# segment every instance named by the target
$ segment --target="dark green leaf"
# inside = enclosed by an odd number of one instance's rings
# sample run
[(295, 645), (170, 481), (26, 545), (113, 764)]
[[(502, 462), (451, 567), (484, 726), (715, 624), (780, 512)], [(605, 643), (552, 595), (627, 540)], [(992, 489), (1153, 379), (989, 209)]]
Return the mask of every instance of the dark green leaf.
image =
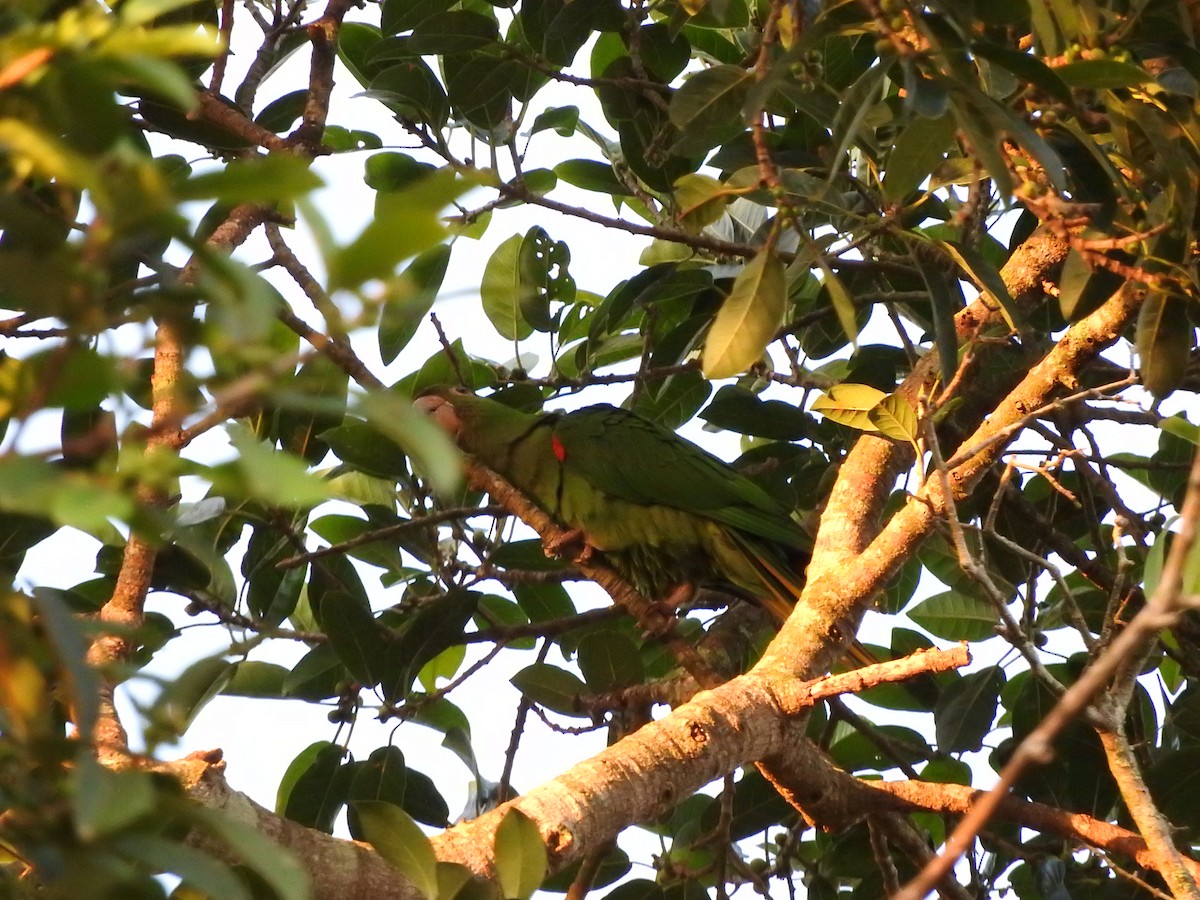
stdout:
[(681, 132), (676, 148), (683, 153), (702, 153), (723, 142), (743, 127), (742, 110), (754, 79), (751, 73), (737, 65), (721, 65), (705, 69), (691, 76), (670, 100), (670, 120)]
[(632, 196), (633, 192), (618, 179), (611, 164), (587, 159), (574, 159), (565, 161), (555, 166), (553, 170), (558, 177), (572, 185), (586, 190), (609, 194), (613, 196)]
[(453, 5), (453, 0), (385, 0), (382, 4), (381, 24), (383, 34), (390, 35), (412, 29), (433, 15), (443, 12)]
[(783, 441), (795, 441), (807, 436), (814, 423), (813, 418), (789, 403), (778, 400), (765, 400), (741, 385), (726, 385), (721, 388), (700, 416), (713, 427), (730, 430), (743, 434)]
[(994, 634), (998, 618), (996, 611), (990, 603), (961, 594), (945, 592), (933, 596), (919, 603), (908, 611), (909, 618), (935, 636), (948, 640), (982, 640)]
[(944, 689), (934, 710), (938, 750), (945, 753), (979, 750), (990, 731), (998, 704), (1000, 691), (1005, 682), (1004, 672), (998, 665), (964, 676)]
[(348, 421), (343, 425), (321, 432), (320, 437), (343, 462), (365, 473), (391, 481), (395, 481), (407, 478), (408, 472), (403, 451), (375, 428), (361, 421)]
[(386, 698), (397, 701), (407, 693), (421, 668), (449, 647), (461, 642), (467, 623), (474, 612), (478, 601), (478, 595), (467, 591), (455, 590), (425, 605), (406, 619), (398, 636), (392, 639), (387, 647), (382, 667), (382, 689)]
[(932, 120), (916, 119), (909, 123), (897, 138), (887, 158), (884, 180), (884, 199), (892, 202), (900, 202), (918, 188), (943, 159), (954, 138), (956, 127), (953, 116), (947, 114)]
[(379, 683), (385, 670), (384, 659), (389, 650), (386, 644), (385, 631), (368, 610), (344, 593), (332, 592), (322, 599), (318, 618), (339, 658), (354, 677), (366, 687), (372, 687)]
[(1140, 309), (1137, 325), (1137, 341), (1142, 382), (1157, 399), (1167, 396), (1179, 386), (1186, 372), (1195, 343), (1195, 329), (1189, 320), (1186, 300), (1160, 291), (1149, 291)]
[(219, 655), (202, 659), (194, 663), (166, 685), (148, 712), (147, 739), (153, 741), (174, 741), (185, 732), (201, 709), (220, 692), (233, 673), (232, 664)]
[(516, 674), (511, 680), (513, 684), (528, 699), (556, 712), (568, 715), (581, 716), (588, 715), (579, 709), (578, 698), (587, 692), (587, 686), (573, 673), (551, 665), (538, 663), (527, 667)]
[(304, 826), (331, 833), (336, 816), (345, 802), (353, 770), (352, 766), (342, 764), (345, 752), (341, 746), (320, 740), (301, 752), (289, 765), (283, 776), (277, 793), (276, 806), (277, 813)]
[(632, 638), (623, 633), (610, 630), (601, 630), (585, 635), (577, 646), (578, 664), (588, 686), (594, 692), (603, 692), (641, 683), (645, 675), (637, 647)]

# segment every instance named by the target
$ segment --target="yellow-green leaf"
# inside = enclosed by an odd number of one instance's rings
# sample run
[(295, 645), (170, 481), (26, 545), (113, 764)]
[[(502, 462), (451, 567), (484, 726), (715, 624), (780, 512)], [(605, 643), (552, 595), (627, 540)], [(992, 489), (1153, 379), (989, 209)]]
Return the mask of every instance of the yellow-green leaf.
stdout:
[(367, 841), (426, 898), (438, 897), (437, 861), (431, 842), (416, 823), (404, 810), (390, 803), (375, 800), (354, 802), (354, 808)]
[(786, 298), (785, 267), (772, 250), (767, 247), (747, 264), (735, 280), (730, 294), (717, 314), (706, 340), (702, 358), (702, 369), (707, 378), (723, 378), (739, 374), (759, 360), (782, 322)]
[(835, 422), (864, 432), (875, 433), (880, 430), (871, 417), (871, 413), (887, 396), (881, 391), (868, 385), (860, 384), (840, 384), (834, 386), (824, 395), (817, 398), (810, 409)]
[(853, 298), (842, 282), (830, 267), (822, 262), (818, 262), (824, 277), (824, 284), (829, 293), (837, 319), (847, 337), (852, 343), (856, 343), (858, 328)]
[(480, 296), (485, 314), (500, 335), (508, 340), (523, 340), (532, 334), (533, 326), (525, 320), (522, 310), (522, 297), (531, 289), (523, 277), (520, 262), (523, 235), (515, 234), (498, 246), (485, 266), (480, 288)]
[(75, 187), (88, 188), (97, 180), (94, 168), (87, 159), (71, 150), (54, 136), (14, 118), (0, 119), (0, 148), (6, 149), (11, 156), (7, 163), (13, 170), (13, 176), (18, 179), (34, 174)]
[(918, 433), (918, 421), (915, 409), (904, 397), (891, 393), (879, 401), (868, 413), (869, 420), (879, 433), (894, 440), (915, 443)]
[(713, 177), (696, 173), (684, 175), (674, 182), (674, 195), (680, 224), (691, 233), (697, 233), (706, 226), (718, 220), (723, 214), (730, 197), (725, 185)]
[(548, 866), (545, 845), (537, 826), (531, 819), (518, 810), (512, 809), (504, 817), (496, 831), (495, 858), (496, 874), (504, 897), (508, 900), (527, 900), (541, 885), (545, 878)]

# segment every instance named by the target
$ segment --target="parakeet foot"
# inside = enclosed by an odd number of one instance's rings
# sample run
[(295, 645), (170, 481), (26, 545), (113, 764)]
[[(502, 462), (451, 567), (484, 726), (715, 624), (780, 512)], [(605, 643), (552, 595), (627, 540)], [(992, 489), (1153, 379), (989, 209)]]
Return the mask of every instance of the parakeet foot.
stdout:
[(586, 537), (583, 531), (579, 529), (572, 529), (553, 538), (545, 539), (544, 545), (547, 556), (567, 557), (578, 563), (588, 563), (596, 550), (586, 541)]
[(673, 628), (677, 620), (677, 612), (680, 606), (692, 599), (696, 592), (696, 586), (690, 583), (678, 584), (665, 598), (651, 602), (648, 614), (641, 622), (648, 638), (660, 638)]

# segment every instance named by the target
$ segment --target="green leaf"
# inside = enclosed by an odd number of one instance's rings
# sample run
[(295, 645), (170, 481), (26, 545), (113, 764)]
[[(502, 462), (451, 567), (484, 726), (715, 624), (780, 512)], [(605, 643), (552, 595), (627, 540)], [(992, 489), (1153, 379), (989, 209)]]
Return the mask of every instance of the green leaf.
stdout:
[(739, 384), (723, 386), (700, 415), (711, 427), (731, 430), (742, 434), (782, 441), (795, 441), (807, 436), (814, 421), (810, 416), (786, 401), (778, 400), (766, 400)]
[(1064, 263), (1059, 281), (1058, 305), (1066, 321), (1075, 322), (1090, 314), (1111, 297), (1114, 292), (1124, 287), (1125, 281), (1123, 277), (1100, 266), (1093, 266), (1084, 255), (1077, 250), (1071, 248)]
[(356, 839), (362, 839), (364, 834), (356, 809), (356, 804), (362, 801), (375, 801), (384, 802), (402, 808), (406, 791), (408, 772), (403, 752), (393, 745), (375, 749), (366, 761), (357, 765), (348, 792), (349, 810), (348, 819), (351, 832)]
[(550, 107), (537, 115), (530, 130), (531, 135), (547, 129), (554, 129), (559, 136), (570, 137), (575, 131), (579, 121), (579, 109), (575, 106)]
[(175, 11), (193, 5), (196, 0), (128, 0), (117, 7), (118, 19), (123, 27), (135, 27), (148, 24), (154, 20)]
[(1200, 755), (1200, 748), (1188, 747), (1158, 754), (1146, 773), (1146, 780), (1159, 810), (1174, 825), (1186, 828), (1193, 832), (1200, 828)]
[(691, 233), (698, 233), (706, 226), (721, 218), (731, 197), (722, 182), (710, 176), (696, 173), (683, 176), (676, 180), (673, 187), (677, 216), (682, 226)]
[(494, 45), (499, 39), (498, 23), (494, 17), (464, 9), (441, 12), (428, 17), (415, 26), (408, 43), (414, 54), (424, 56), (470, 53)]
[(283, 132), (291, 128), (302, 116), (307, 102), (308, 90), (296, 90), (279, 97), (267, 105), (255, 118), (255, 122), (268, 130), (276, 132)]
[(954, 138), (956, 126), (953, 116), (947, 114), (933, 120), (923, 119), (913, 119), (900, 133), (888, 154), (884, 177), (884, 200), (895, 204), (901, 201), (918, 188), (943, 159)]
[(477, 607), (479, 594), (461, 589), (456, 589), (431, 602), (427, 603), (405, 620), (399, 636), (391, 642), (384, 660), (384, 674), (381, 687), (385, 697), (393, 700), (401, 698), (407, 693), (420, 670), (430, 661), (449, 648), (461, 643), (467, 624)]
[(1195, 330), (1189, 320), (1186, 300), (1158, 290), (1150, 290), (1140, 308), (1137, 325), (1137, 344), (1140, 361), (1140, 371), (1143, 384), (1157, 398), (1166, 397), (1183, 381), (1195, 342)]
[(378, 74), (379, 68), (370, 62), (371, 54), (381, 42), (382, 36), (379, 29), (374, 26), (356, 22), (344, 22), (339, 30), (338, 37), (338, 56), (340, 60), (363, 87), (367, 87), (374, 76)]
[[(531, 622), (542, 622), (574, 615), (576, 611), (569, 594), (561, 584), (550, 582), (519, 582), (512, 588), (516, 600)], [(546, 559), (543, 552), (542, 559)]]
[(1080, 60), (1055, 68), (1054, 71), (1063, 82), (1072, 87), (1094, 89), (1116, 89), (1130, 87), (1153, 81), (1153, 77), (1140, 67), (1131, 63), (1108, 59)]
[(830, 300), (839, 324), (847, 339), (853, 343), (856, 342), (860, 325), (858, 321), (859, 314), (852, 296), (840, 278), (828, 265), (819, 260), (818, 265), (822, 271), (823, 278), (821, 292), (822, 296), (827, 294)]
[(348, 676), (335, 651), (327, 644), (321, 644), (311, 650), (300, 659), (292, 669), (285, 680), (284, 690), (286, 697), (313, 701), (324, 699), (337, 695), (339, 683)]
[(266, 156), (258, 156), (234, 160), (216, 171), (193, 176), (177, 188), (178, 195), (184, 200), (214, 199), (233, 204), (275, 202), (296, 198), (322, 186), (323, 182), (309, 167), (309, 162), (297, 156), (274, 153)]
[(439, 243), (447, 232), (439, 215), (447, 205), (471, 187), (478, 179), (460, 178), (452, 169), (440, 169), (399, 190), (377, 193), (374, 218), (356, 239), (340, 250), (329, 260), (330, 290), (355, 288), (370, 279), (390, 276), (398, 263)]
[(259, 829), (235, 820), (230, 815), (196, 805), (189, 809), (189, 817), (226, 846), (242, 863), (262, 880), (279, 900), (310, 900), (309, 876), (294, 856)]
[(1046, 65), (1044, 61), (1033, 54), (983, 41), (972, 44), (971, 52), (1004, 68), (1065, 104), (1070, 105), (1074, 102), (1072, 92), (1056, 70)]
[(253, 900), (253, 895), (243, 881), (226, 865), (201, 851), (165, 837), (147, 833), (123, 835), (113, 841), (113, 848), (119, 855), (138, 862), (152, 870), (178, 875), (186, 885), (200, 891), (207, 897), (220, 897), (224, 900)]
[(383, 660), (387, 651), (383, 629), (368, 609), (343, 592), (334, 591), (322, 598), (318, 619), (331, 644), (346, 667), (356, 679), (368, 688), (377, 685), (383, 676)]
[(453, 0), (383, 0), (381, 22), (383, 34), (390, 35), (410, 30), (435, 14), (443, 12), (453, 5)]
[(567, 715), (578, 716), (589, 715), (579, 709), (578, 699), (587, 692), (587, 686), (573, 673), (549, 664), (536, 663), (521, 670), (511, 679), (511, 683), (528, 699), (553, 711)]
[(404, 460), (404, 451), (374, 427), (360, 421), (349, 421), (344, 424), (321, 433), (320, 437), (343, 462), (361, 471), (393, 482), (407, 477), (408, 473)]
[(754, 74), (737, 65), (718, 65), (701, 71), (689, 77), (671, 98), (669, 110), (670, 121), (680, 130), (681, 136), (675, 150), (685, 153), (703, 153), (744, 128), (742, 110), (754, 80)]
[(530, 288), (524, 279), (521, 264), (521, 250), (524, 240), (523, 235), (515, 234), (500, 244), (493, 253), (485, 266), (480, 289), (480, 295), (485, 314), (500, 335), (509, 340), (523, 340), (532, 334), (533, 326), (524, 319), (522, 297)]
[[(58, 688), (69, 692), (74, 725), (83, 733), (91, 733), (99, 711), (99, 671), (87, 662), (87, 641), (78, 619), (63, 601), (51, 591), (43, 589), (33, 589), (33, 600), (40, 623), (63, 670), (70, 677)], [(0, 521), (17, 518), (6, 514), (0, 517)]]
[(436, 426), (429, 418), (413, 408), (405, 398), (389, 394), (373, 393), (359, 397), (359, 410), (373, 426), (405, 451), (436, 492), (451, 496), (461, 482), (462, 472), (461, 453), (444, 430)]
[(232, 675), (221, 691), (222, 695), (261, 698), (279, 699), (285, 696), (284, 685), (289, 673), (287, 667), (263, 661), (245, 660), (234, 664)]
[(185, 732), (202, 708), (217, 695), (232, 676), (233, 668), (230, 662), (219, 655), (202, 659), (194, 663), (166, 685), (147, 713), (147, 740), (154, 742), (174, 741)]
[(405, 60), (380, 71), (371, 80), (364, 95), (379, 101), (399, 118), (424, 124), (437, 129), (444, 128), (449, 120), (450, 110), (449, 102), (440, 81), (426, 63), (418, 58)]
[(1018, 331), (1023, 323), (1023, 317), (995, 265), (975, 249), (965, 244), (952, 241), (944, 241), (939, 244), (972, 279), (978, 288), (994, 305), (999, 307), (1010, 328)]
[(553, 172), (562, 180), (581, 189), (608, 194), (615, 197), (632, 196), (633, 192), (617, 177), (611, 164), (587, 159), (571, 159), (554, 166)]
[(80, 838), (87, 843), (117, 833), (153, 812), (158, 802), (155, 785), (150, 773), (134, 770), (112, 771), (99, 764), (89, 754), (80, 754), (70, 774), (70, 781), (75, 827)]
[(528, 900), (541, 885), (547, 873), (548, 861), (545, 845), (536, 823), (518, 809), (510, 809), (501, 821), (496, 831), (495, 844), (495, 862), (496, 876), (505, 900)]
[(641, 683), (645, 675), (637, 645), (627, 634), (610, 630), (602, 630), (585, 635), (577, 646), (578, 664), (588, 686), (593, 692), (603, 692)]
[(446, 65), (446, 90), (450, 103), (459, 116), (478, 128), (502, 138), (510, 132), (513, 95), (513, 87), (524, 74), (521, 65), (512, 59), (500, 59), (482, 51), (467, 57), (450, 58), (458, 65)]
[(213, 468), (214, 481), (244, 496), (252, 497), (270, 505), (297, 508), (308, 508), (329, 499), (331, 495), (327, 484), (318, 476), (310, 472), (305, 462), (260, 441), (249, 430), (229, 428), (230, 442), (239, 453), (237, 461)]
[(912, 257), (928, 289), (933, 315), (933, 327), (940, 374), (943, 387), (951, 383), (957, 370), (958, 360), (958, 340), (955, 325), (955, 315), (963, 305), (962, 289), (957, 280), (948, 274), (945, 269), (927, 256), (923, 248), (915, 248)]
[(574, 302), (575, 284), (567, 270), (570, 259), (570, 250), (565, 242), (552, 240), (546, 231), (539, 226), (533, 226), (522, 239), (518, 254), (518, 279), (517, 298), (522, 319), (538, 331), (549, 332), (556, 327), (550, 313), (551, 301), (567, 303)]
[(942, 691), (934, 711), (937, 746), (942, 753), (953, 753), (980, 750), (990, 730), (999, 702), (999, 694), (1006, 681), (1002, 667), (992, 666), (978, 672), (970, 673), (950, 684)]
[(998, 617), (996, 610), (991, 603), (955, 592), (942, 592), (926, 599), (908, 611), (909, 618), (936, 637), (955, 641), (964, 640), (969, 641), (982, 640), (994, 635)]
[(305, 567), (301, 566), (286, 570), (277, 569), (276, 563), (295, 555), (295, 549), (286, 538), (267, 527), (261, 526), (254, 529), (241, 565), (242, 575), (247, 579), (246, 600), (251, 613), (270, 626), (278, 625), (292, 613), (299, 599), (305, 578)]
[(413, 819), (398, 807), (386, 801), (355, 801), (353, 806), (366, 840), (420, 892), (422, 896), (432, 900), (438, 896), (437, 860), (431, 843)]
[(346, 752), (341, 746), (325, 741), (319, 741), (306, 748), (290, 763), (279, 785), (276, 802), (276, 812), (304, 826), (332, 833), (334, 821), (345, 801), (353, 768), (342, 763)]
[(500, 900), (499, 891), (494, 882), (482, 879), (465, 866), (457, 863), (439, 862), (437, 867), (438, 881), (438, 897), (456, 900)]
[(870, 414), (887, 396), (884, 392), (868, 385), (843, 383), (831, 387), (828, 392), (815, 400), (810, 408), (812, 412), (819, 413), (831, 420), (851, 428), (870, 433), (876, 432), (877, 428)]
[(368, 158), (364, 166), (364, 182), (372, 189), (379, 192), (398, 192), (415, 184), (437, 171), (436, 167), (428, 163), (418, 161), (408, 154), (387, 151), (373, 154)]
[(746, 265), (734, 281), (730, 294), (721, 306), (705, 341), (701, 366), (706, 378), (728, 377), (741, 373), (759, 360), (781, 324), (786, 300), (785, 267), (771, 248), (765, 248)]

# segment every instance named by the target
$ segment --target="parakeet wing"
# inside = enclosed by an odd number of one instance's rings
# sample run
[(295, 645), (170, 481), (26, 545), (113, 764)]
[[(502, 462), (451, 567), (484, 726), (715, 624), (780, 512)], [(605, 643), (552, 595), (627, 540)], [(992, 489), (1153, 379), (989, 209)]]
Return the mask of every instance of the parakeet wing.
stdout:
[(561, 449), (563, 464), (602, 492), (641, 505), (660, 505), (693, 512), (746, 533), (797, 548), (806, 546), (806, 537), (784, 509), (758, 485), (697, 446), (631, 412), (601, 404), (561, 416), (554, 430)]

